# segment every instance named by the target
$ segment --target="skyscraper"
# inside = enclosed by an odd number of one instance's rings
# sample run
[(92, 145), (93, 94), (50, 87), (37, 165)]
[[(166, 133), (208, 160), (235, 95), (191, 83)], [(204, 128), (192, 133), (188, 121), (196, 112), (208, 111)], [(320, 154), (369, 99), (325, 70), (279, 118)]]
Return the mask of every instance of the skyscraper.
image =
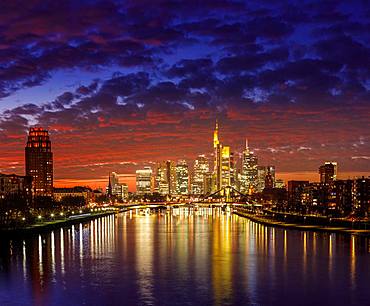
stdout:
[(232, 182), (234, 182), (234, 177), (235, 175), (233, 165), (233, 154), (231, 151), (229, 146), (224, 146), (220, 143), (218, 133), (218, 123), (216, 120), (216, 125), (215, 127), (213, 140), (214, 152), (214, 184), (213, 191), (217, 191), (224, 187), (231, 185)]
[(177, 162), (176, 169), (176, 193), (180, 195), (187, 195), (189, 192), (189, 179), (188, 166), (185, 160), (180, 160)]
[(128, 195), (128, 185), (124, 183), (119, 183), (119, 175), (115, 172), (111, 172), (109, 176), (109, 180), (108, 185), (106, 189), (108, 195), (110, 196), (114, 196), (118, 198), (123, 200), (127, 199)]
[(224, 146), (222, 147), (221, 166), (221, 188), (226, 186), (230, 186), (231, 184), (231, 168), (232, 170), (231, 159), (232, 154), (230, 151), (230, 147), (228, 146)]
[(334, 181), (337, 180), (338, 164), (337, 162), (333, 161), (327, 161), (326, 160), (325, 165), (330, 164), (332, 164), (334, 167), (334, 172), (333, 179)]
[(257, 156), (255, 156), (253, 152), (250, 151), (248, 144), (248, 140), (246, 139), (245, 149), (244, 149), (242, 157), (242, 167), (241, 180), (242, 178), (241, 187), (241, 191), (245, 193), (247, 193), (251, 190), (256, 190), (257, 186), (257, 180), (258, 172), (257, 167), (258, 161)]
[(267, 171), (267, 167), (265, 166), (257, 166), (257, 173), (256, 182), (253, 187), (255, 187), (255, 191), (260, 192), (262, 192), (265, 187), (265, 182)]
[(335, 165), (331, 163), (325, 163), (325, 164), (319, 167), (320, 181), (322, 183), (324, 183), (328, 184), (333, 182), (334, 181), (335, 171)]
[(32, 177), (32, 187), (34, 196), (52, 196), (53, 192), (53, 155), (51, 149), (51, 143), (48, 132), (41, 127), (33, 127), (35, 128), (30, 128), (27, 143), (25, 149), (25, 157), (26, 175)]
[(216, 120), (216, 125), (215, 127), (213, 139), (214, 155), (214, 184), (213, 191), (216, 191), (222, 188), (222, 146), (219, 140), (218, 135), (218, 123)]
[(274, 181), (271, 171), (271, 169), (268, 165), (267, 170), (267, 172), (265, 178), (265, 188), (268, 189), (272, 189), (274, 186)]
[(169, 192), (168, 184), (167, 179), (167, 169), (165, 161), (157, 164), (155, 180), (155, 192), (157, 192), (163, 195), (167, 195)]
[(266, 175), (270, 174), (271, 176), (272, 182), (271, 182), (269, 182), (270, 186), (271, 184), (272, 183), (272, 187), (271, 186), (269, 187), (273, 188), (275, 187), (276, 176), (276, 172), (275, 167), (274, 165), (269, 165), (266, 167), (267, 171)]
[(197, 195), (205, 194), (206, 193), (204, 188), (205, 182), (205, 176), (209, 171), (209, 162), (205, 155), (199, 155), (195, 161), (194, 163), (192, 179), (191, 186), (191, 193)]
[(162, 195), (170, 195), (176, 193), (176, 172), (175, 165), (173, 161), (168, 160), (162, 162), (158, 164), (157, 168), (156, 177), (156, 186), (155, 191), (160, 193)]
[(152, 171), (151, 167), (146, 166), (148, 167), (144, 167), (144, 169), (136, 170), (136, 193), (140, 195), (152, 193)]

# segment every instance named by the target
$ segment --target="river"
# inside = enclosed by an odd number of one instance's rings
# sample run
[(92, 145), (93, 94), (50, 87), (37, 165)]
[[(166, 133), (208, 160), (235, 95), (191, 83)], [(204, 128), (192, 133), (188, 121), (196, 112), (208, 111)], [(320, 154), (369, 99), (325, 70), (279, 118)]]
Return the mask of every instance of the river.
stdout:
[(135, 210), (94, 220), (25, 239), (10, 240), (0, 239), (0, 305), (305, 305), (370, 305), (370, 238), (338, 234), (320, 233), (281, 229), (260, 225), (239, 216), (222, 212), (219, 208), (193, 210), (181, 208), (147, 214)]

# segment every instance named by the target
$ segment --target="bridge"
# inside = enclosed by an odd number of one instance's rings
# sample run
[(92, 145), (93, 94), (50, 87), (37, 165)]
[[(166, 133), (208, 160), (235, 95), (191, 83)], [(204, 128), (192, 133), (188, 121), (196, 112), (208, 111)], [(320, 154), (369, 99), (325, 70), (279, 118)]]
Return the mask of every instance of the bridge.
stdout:
[(236, 205), (242, 205), (251, 207), (260, 206), (256, 203), (253, 203), (248, 195), (242, 193), (233, 187), (231, 186), (226, 186), (212, 193), (200, 196), (199, 198), (193, 199), (186, 199), (175, 201), (153, 202), (138, 202), (122, 204), (113, 205), (121, 210), (130, 209), (157, 208), (178, 207), (224, 207), (224, 208)]

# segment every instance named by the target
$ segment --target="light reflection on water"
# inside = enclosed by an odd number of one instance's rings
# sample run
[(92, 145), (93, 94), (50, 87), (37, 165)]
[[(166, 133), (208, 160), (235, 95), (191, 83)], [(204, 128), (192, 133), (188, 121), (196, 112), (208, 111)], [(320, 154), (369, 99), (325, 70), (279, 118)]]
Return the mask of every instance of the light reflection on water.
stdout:
[(281, 304), (282, 300), (287, 305), (306, 305), (327, 303), (341, 305), (366, 304), (370, 294), (368, 288), (370, 269), (369, 239), (362, 237), (299, 231), (267, 227), (234, 215), (226, 214), (219, 209), (204, 208), (197, 210), (180, 208), (153, 213), (138, 210), (105, 217), (22, 240), (0, 241), (0, 305), (199, 305)]

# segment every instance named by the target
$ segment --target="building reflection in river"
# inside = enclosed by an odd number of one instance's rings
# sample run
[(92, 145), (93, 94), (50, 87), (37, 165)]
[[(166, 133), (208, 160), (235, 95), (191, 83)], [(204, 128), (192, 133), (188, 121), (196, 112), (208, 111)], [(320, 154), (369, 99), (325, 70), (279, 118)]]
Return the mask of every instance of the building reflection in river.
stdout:
[[(364, 278), (369, 271), (367, 257), (370, 249), (369, 238), (322, 233), (296, 231), (267, 227), (218, 209), (202, 208), (179, 208), (157, 212), (137, 210), (105, 217), (81, 224), (18, 240), (0, 240), (0, 299), (16, 299), (21, 304), (46, 305), (57, 299), (61, 304), (102, 303), (109, 297), (113, 305), (122, 301), (121, 295), (125, 294), (128, 303), (149, 304), (180, 305), (195, 299), (199, 304), (211, 302), (216, 305), (246, 303), (276, 303), (282, 296), (293, 301), (299, 297), (291, 292), (294, 286), (300, 286), (294, 290), (308, 301), (322, 287), (330, 298), (340, 297), (351, 304), (359, 298), (354, 292), (364, 287)], [(339, 284), (349, 292), (334, 293)]]

